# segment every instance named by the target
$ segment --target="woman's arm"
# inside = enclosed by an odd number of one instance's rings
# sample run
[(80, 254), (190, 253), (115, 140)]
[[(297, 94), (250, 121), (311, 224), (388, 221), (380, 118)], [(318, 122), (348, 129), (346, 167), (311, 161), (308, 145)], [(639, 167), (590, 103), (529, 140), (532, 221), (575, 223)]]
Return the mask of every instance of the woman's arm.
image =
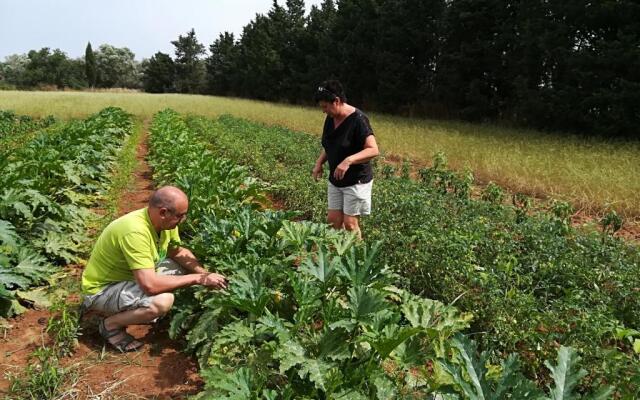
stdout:
[(326, 153), (324, 149), (323, 148), (318, 158), (312, 171), (312, 177), (317, 181), (322, 177), (323, 171), (323, 164), (327, 161), (327, 157)]
[(334, 178), (341, 181), (349, 168), (353, 164), (360, 164), (368, 162), (379, 155), (379, 151), (376, 140), (374, 135), (369, 135), (366, 139), (363, 148), (360, 152), (356, 153), (345, 158), (336, 168), (334, 172)]

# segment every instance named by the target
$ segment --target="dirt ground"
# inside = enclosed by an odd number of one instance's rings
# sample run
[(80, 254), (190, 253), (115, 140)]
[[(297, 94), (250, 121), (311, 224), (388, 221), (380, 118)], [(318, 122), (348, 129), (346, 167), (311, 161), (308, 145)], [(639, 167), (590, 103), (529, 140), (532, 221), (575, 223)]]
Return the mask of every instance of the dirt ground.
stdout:
[[(70, 370), (72, 378), (59, 399), (89, 399), (96, 400), (119, 399), (181, 399), (200, 391), (203, 383), (197, 372), (197, 363), (191, 358), (180, 352), (181, 344), (168, 338), (165, 321), (156, 326), (130, 326), (127, 331), (146, 345), (137, 352), (123, 354), (104, 346), (104, 342), (97, 332), (96, 319), (89, 316), (82, 322), (82, 335), (74, 355), (61, 360), (61, 364)], [(18, 373), (29, 363), (28, 354), (49, 340), (45, 331), (50, 314), (47, 310), (31, 310), (8, 322), (12, 327), (4, 332), (0, 331), (0, 398), (4, 398), (10, 384), (5, 372)], [(145, 160), (148, 150), (146, 136), (137, 150), (139, 165), (133, 186), (119, 201), (119, 215), (144, 207), (153, 189), (152, 172)], [(68, 273), (80, 278), (82, 266), (68, 266)]]

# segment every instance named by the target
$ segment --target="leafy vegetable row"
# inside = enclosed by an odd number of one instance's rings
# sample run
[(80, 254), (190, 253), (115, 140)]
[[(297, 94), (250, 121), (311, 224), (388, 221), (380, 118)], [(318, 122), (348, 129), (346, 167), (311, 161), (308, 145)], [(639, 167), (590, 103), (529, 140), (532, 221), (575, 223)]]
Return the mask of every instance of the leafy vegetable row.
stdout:
[(18, 135), (27, 132), (48, 127), (55, 122), (55, 118), (52, 116), (48, 116), (42, 119), (35, 119), (32, 117), (24, 115), (18, 115), (14, 112), (10, 110), (0, 110), (0, 139), (6, 136)]
[(46, 281), (53, 269), (53, 263), (74, 261), (86, 238), (85, 223), (90, 214), (88, 207), (92, 205), (95, 195), (105, 188), (108, 183), (110, 166), (124, 138), (132, 128), (132, 118), (121, 109), (107, 108), (83, 121), (72, 121), (51, 132), (41, 132), (26, 144), (0, 160), (0, 274), (0, 316), (13, 315), (21, 310), (16, 298), (16, 291), (23, 290)]
[[(516, 354), (487, 370), (486, 353), (478, 357), (474, 343), (459, 333), (468, 327), (472, 316), (440, 302), (420, 297), (398, 286), (400, 278), (383, 260), (382, 253), (389, 248), (381, 242), (360, 243), (350, 234), (330, 229), (324, 224), (291, 221), (300, 215), (294, 212), (263, 210), (260, 184), (249, 178), (247, 170), (213, 154), (178, 113), (166, 109), (154, 118), (151, 137), (152, 161), (156, 178), (160, 184), (177, 184), (191, 197), (189, 217), (185, 227), (188, 245), (212, 268), (230, 276), (229, 289), (223, 292), (194, 287), (181, 290), (177, 297), (170, 330), (172, 336), (185, 338), (188, 348), (198, 356), (207, 387), (199, 398), (214, 399), (381, 399), (437, 398), (450, 399), (473, 398), (574, 399), (577, 382), (587, 373), (578, 367), (579, 358), (573, 349), (560, 347), (556, 364), (548, 364), (554, 382), (548, 395), (521, 374)], [(593, 398), (606, 398), (612, 391), (606, 387)]]
[[(604, 234), (578, 232), (570, 226), (571, 206), (558, 201), (549, 212), (532, 214), (528, 209), (529, 199), (520, 195), (513, 196), (513, 205), (503, 205), (504, 192), (497, 185), (489, 184), (478, 200), (470, 196), (473, 175), (469, 171), (459, 174), (447, 170), (444, 155), (437, 155), (432, 167), (420, 171), (418, 181), (410, 179), (406, 164), (399, 168), (384, 162), (378, 163), (373, 193), (374, 213), (362, 223), (367, 241), (385, 240), (385, 247), (380, 258), (402, 277), (403, 286), (414, 293), (457, 305), (461, 310), (474, 313), (475, 317), (468, 332), (473, 334), (495, 364), (509, 353), (516, 352), (526, 359), (525, 373), (540, 382), (549, 382), (550, 376), (543, 361), (553, 356), (560, 344), (580, 349), (589, 373), (582, 389), (612, 382), (618, 387), (618, 394), (630, 398), (639, 397), (640, 379), (640, 289), (640, 251), (638, 247)], [(213, 121), (199, 117), (188, 118), (188, 124), (203, 139), (212, 143), (211, 150), (217, 155), (228, 157), (247, 166), (253, 175), (269, 182), (271, 191), (278, 201), (316, 221), (324, 221), (326, 206), (326, 186), (311, 182), (309, 168), (319, 149), (318, 138), (277, 127), (269, 127), (228, 116)], [(604, 230), (609, 232), (617, 222), (613, 217), (602, 222)]]

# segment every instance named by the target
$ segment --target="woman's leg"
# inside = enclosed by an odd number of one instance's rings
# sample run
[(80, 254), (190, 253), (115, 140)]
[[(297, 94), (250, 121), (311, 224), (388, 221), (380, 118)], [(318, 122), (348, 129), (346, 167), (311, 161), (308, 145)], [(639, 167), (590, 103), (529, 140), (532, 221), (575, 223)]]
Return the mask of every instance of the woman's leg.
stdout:
[(345, 230), (355, 232), (358, 238), (362, 240), (362, 237), (359, 225), (359, 216), (353, 216), (345, 214), (343, 214), (343, 220), (344, 228)]
[(344, 218), (343, 220), (344, 215), (341, 210), (328, 210), (327, 218), (327, 222), (332, 225), (334, 229), (342, 229), (344, 224)]
[(329, 182), (328, 183), (328, 189), (327, 193), (328, 201), (328, 205), (327, 222), (332, 225), (334, 229), (342, 229), (344, 221), (343, 220), (343, 204), (344, 200), (342, 191)]

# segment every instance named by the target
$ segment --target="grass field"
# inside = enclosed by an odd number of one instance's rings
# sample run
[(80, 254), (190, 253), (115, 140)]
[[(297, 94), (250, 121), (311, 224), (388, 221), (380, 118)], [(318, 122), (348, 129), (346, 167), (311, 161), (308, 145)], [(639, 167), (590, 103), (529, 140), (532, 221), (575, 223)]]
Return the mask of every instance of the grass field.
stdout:
[[(612, 207), (627, 217), (637, 220), (640, 216), (640, 149), (640, 142), (611, 142), (600, 139), (587, 139), (576, 136), (556, 136), (536, 131), (514, 129), (490, 125), (461, 123), (399, 117), (370, 113), (370, 118), (382, 149), (388, 154), (411, 159), (419, 163), (428, 163), (436, 152), (444, 152), (453, 168), (470, 167), (481, 182), (493, 181), (514, 191), (571, 201), (576, 207), (595, 212)], [(109, 105), (119, 106), (141, 118), (148, 119), (157, 111), (169, 107), (181, 112), (214, 117), (225, 113), (271, 125), (278, 125), (312, 134), (319, 135), (324, 116), (318, 109), (246, 100), (205, 96), (183, 95), (158, 95), (137, 93), (41, 92), (0, 91), (0, 109), (11, 109), (20, 114), (43, 116), (51, 114), (61, 118), (82, 118)]]

